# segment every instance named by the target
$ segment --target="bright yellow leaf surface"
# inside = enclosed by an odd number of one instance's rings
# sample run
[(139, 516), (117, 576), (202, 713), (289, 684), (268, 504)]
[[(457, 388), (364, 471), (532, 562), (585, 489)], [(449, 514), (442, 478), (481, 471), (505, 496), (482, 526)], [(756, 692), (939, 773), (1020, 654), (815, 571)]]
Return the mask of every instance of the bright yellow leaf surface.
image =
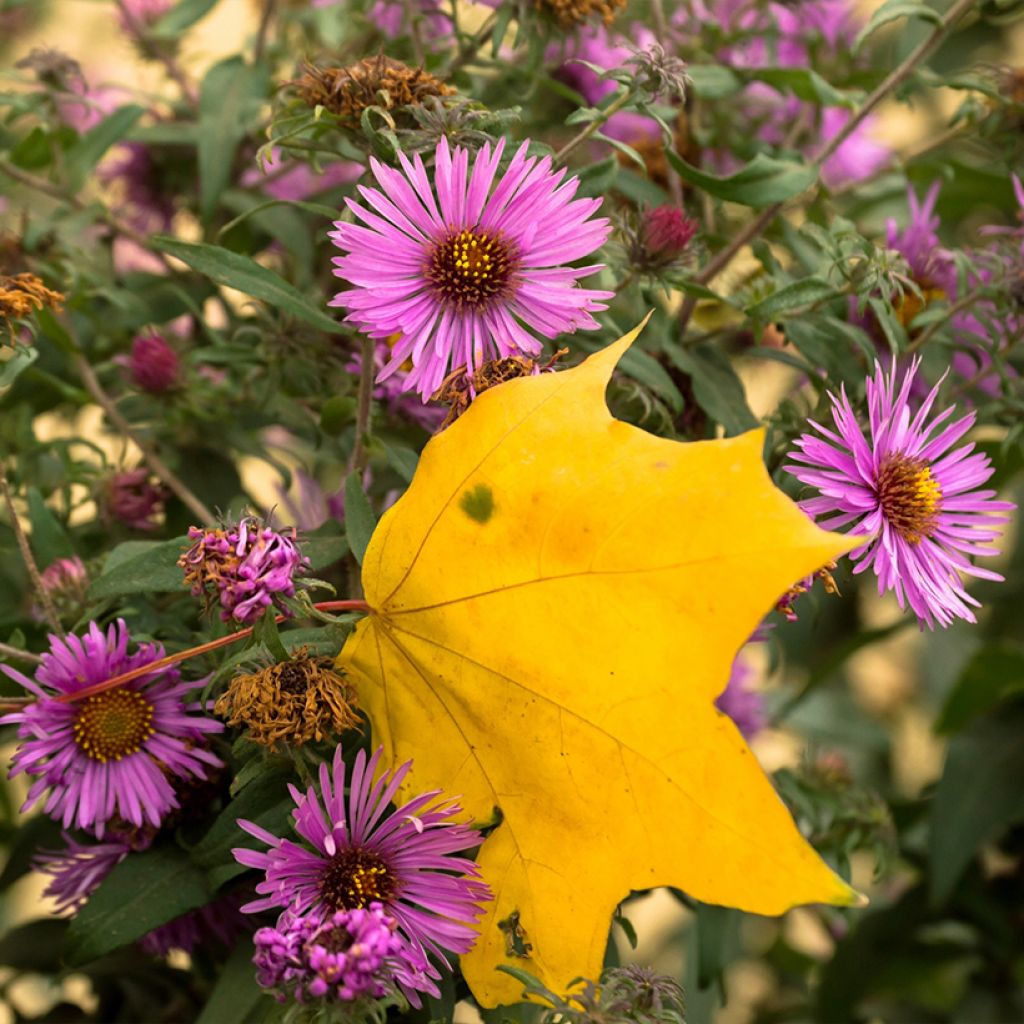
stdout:
[(495, 968), (503, 963), (529, 970), (555, 991), (564, 991), (576, 976), (598, 977), (614, 908), (631, 890), (671, 884), (704, 901), (775, 915), (799, 903), (854, 903), (858, 899), (805, 842), (734, 725), (712, 705), (728, 678), (735, 653), (791, 583), (851, 548), (851, 541), (818, 529), (771, 482), (761, 460), (762, 432), (723, 441), (684, 443), (661, 439), (610, 417), (604, 393), (615, 365), (637, 334), (636, 330), (569, 371), (513, 380), (481, 395), (461, 418), (426, 446), (410, 489), (382, 519), (365, 554), (362, 579), (371, 613), (359, 624), (340, 655), (390, 761), (415, 760), (410, 789), (442, 787), (483, 823), (499, 808), (502, 822), (484, 842), (478, 862), (495, 895), (476, 946), (461, 962), (468, 984), (484, 1006), (519, 1000), (523, 986)]

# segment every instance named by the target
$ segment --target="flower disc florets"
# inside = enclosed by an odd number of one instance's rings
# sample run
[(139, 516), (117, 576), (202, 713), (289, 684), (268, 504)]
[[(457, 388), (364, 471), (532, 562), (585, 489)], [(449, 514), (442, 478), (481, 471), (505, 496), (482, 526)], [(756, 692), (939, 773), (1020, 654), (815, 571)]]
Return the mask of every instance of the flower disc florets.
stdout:
[(287, 614), (279, 599), (295, 594), (294, 578), (310, 565), (299, 549), (294, 528), (278, 531), (262, 525), (252, 516), (243, 516), (237, 527), (212, 529), (190, 528), (189, 536), (195, 542), (179, 559), (178, 564), (185, 572), (185, 581), (194, 596), (206, 598), (208, 607), (216, 601), (221, 607), (220, 616), (225, 622), (232, 618), (241, 623), (252, 623), (269, 607), (275, 604)]

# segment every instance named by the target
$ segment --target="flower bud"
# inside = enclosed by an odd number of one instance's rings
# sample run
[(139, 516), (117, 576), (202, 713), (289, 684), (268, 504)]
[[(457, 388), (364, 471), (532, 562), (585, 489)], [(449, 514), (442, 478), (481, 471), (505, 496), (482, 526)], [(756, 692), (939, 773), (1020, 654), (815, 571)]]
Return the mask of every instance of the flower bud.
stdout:
[(680, 208), (670, 205), (662, 205), (649, 210), (644, 213), (639, 235), (642, 265), (649, 268), (663, 267), (681, 258), (697, 231), (697, 222), (690, 218)]
[(168, 494), (162, 486), (152, 483), (147, 469), (141, 468), (115, 473), (108, 477), (104, 485), (102, 503), (104, 515), (132, 529), (148, 532), (158, 528), (157, 518), (160, 514)]
[(154, 394), (164, 393), (176, 387), (180, 381), (181, 367), (179, 356), (162, 335), (154, 333), (138, 335), (133, 340), (130, 354), (123, 362), (132, 383), (141, 390)]

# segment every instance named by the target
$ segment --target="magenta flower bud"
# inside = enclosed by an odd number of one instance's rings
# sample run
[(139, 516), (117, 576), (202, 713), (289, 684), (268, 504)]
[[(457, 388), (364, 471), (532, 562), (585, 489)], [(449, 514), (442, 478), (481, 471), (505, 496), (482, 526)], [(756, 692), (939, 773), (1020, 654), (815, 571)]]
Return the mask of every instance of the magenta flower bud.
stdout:
[(662, 205), (644, 212), (640, 233), (643, 260), (647, 266), (664, 266), (680, 258), (684, 253), (697, 231), (698, 226), (696, 221), (688, 217), (683, 210), (671, 205)]
[(127, 370), (131, 382), (141, 390), (154, 394), (164, 393), (176, 387), (180, 381), (181, 371), (180, 357), (161, 334), (150, 333), (136, 336), (133, 341), (130, 354), (122, 361)]
[[(58, 559), (49, 565), (39, 576), (43, 588), (52, 601), (61, 619), (74, 619), (84, 608), (89, 580), (85, 567), (80, 558), (75, 557)], [(39, 606), (33, 605), (31, 612), (33, 618), (39, 622), (45, 621), (45, 614)]]
[(158, 528), (157, 519), (162, 511), (164, 503), (168, 495), (163, 487), (151, 481), (148, 470), (141, 468), (112, 474), (105, 482), (102, 505), (105, 516), (133, 529), (148, 532)]

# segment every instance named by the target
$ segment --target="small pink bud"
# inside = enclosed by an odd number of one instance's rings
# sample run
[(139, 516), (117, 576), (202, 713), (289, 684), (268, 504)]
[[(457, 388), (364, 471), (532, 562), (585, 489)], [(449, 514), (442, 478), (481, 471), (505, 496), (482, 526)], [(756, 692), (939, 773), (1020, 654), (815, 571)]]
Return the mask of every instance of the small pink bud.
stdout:
[(649, 265), (664, 265), (678, 259), (684, 252), (697, 231), (697, 222), (690, 218), (679, 208), (671, 205), (663, 205), (650, 209), (644, 213), (640, 236), (644, 256)]
[(141, 390), (155, 394), (164, 393), (176, 387), (180, 379), (181, 368), (179, 356), (162, 335), (151, 333), (137, 336), (133, 340), (130, 354), (125, 362), (132, 383)]

